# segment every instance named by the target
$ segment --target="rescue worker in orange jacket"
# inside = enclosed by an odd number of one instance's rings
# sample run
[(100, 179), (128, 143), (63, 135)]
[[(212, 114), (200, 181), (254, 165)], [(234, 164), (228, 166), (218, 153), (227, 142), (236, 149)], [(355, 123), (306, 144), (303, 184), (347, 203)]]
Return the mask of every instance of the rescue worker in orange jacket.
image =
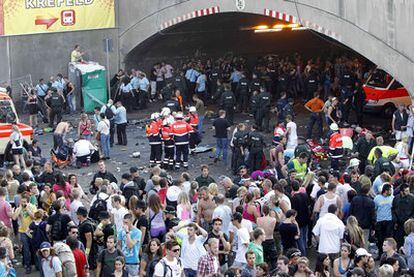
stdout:
[(171, 131), (171, 126), (174, 122), (174, 119), (170, 118), (167, 118), (163, 120), (163, 125), (161, 129), (161, 137), (164, 144), (164, 153), (163, 168), (172, 170), (174, 165), (174, 142)]
[(180, 111), (175, 116), (176, 120), (171, 126), (171, 133), (173, 137), (175, 144), (176, 159), (175, 160), (175, 168), (179, 170), (181, 163), (184, 168), (188, 168), (189, 141), (189, 133), (194, 129), (187, 122), (183, 120), (183, 115)]
[(331, 159), (331, 167), (334, 171), (339, 169), (339, 161), (343, 156), (343, 147), (342, 136), (339, 132), (339, 128), (337, 124), (333, 122), (330, 126), (330, 128), (332, 132), (329, 138), (329, 151)]
[(151, 121), (146, 131), (150, 146), (150, 166), (161, 165), (162, 151), (162, 142), (161, 138), (160, 127), (158, 119), (159, 119), (159, 115), (158, 113), (154, 113), (152, 114), (151, 115)]
[(196, 147), (200, 142), (198, 131), (198, 126), (199, 120), (198, 116), (196, 112), (196, 108), (192, 105), (189, 109), (189, 113), (186, 118), (187, 122), (189, 123), (193, 130), (191, 131), (190, 132), (189, 142), (190, 150), (190, 155), (194, 152)]

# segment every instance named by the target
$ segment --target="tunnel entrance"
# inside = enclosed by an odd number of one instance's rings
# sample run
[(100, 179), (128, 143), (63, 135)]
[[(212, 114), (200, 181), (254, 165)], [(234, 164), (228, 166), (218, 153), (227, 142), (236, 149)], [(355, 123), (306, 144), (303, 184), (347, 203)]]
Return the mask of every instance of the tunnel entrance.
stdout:
[(153, 64), (165, 60), (172, 64), (175, 68), (179, 68), (182, 63), (195, 58), (197, 59), (216, 58), (228, 55), (243, 56), (248, 60), (248, 64), (252, 65), (259, 56), (272, 55), (288, 56), (297, 53), (305, 59), (318, 57), (325, 58), (344, 55), (358, 57), (369, 64), (368, 60), (351, 49), (329, 37), (308, 29), (291, 30), (293, 28), (286, 28), (280, 31), (266, 32), (255, 32), (255, 28), (266, 26), (270, 28), (276, 25), (292, 25), (285, 21), (265, 16), (246, 13), (221, 13), (195, 18), (160, 31), (137, 46), (129, 52), (125, 59), (126, 68), (140, 68), (146, 71), (150, 70)]

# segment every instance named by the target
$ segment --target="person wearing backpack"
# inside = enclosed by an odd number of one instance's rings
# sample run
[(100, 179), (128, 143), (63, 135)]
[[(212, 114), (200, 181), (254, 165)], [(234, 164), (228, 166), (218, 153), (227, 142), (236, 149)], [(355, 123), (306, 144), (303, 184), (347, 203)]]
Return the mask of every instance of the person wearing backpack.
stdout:
[[(75, 258), (70, 247), (65, 243), (63, 241), (59, 241), (54, 243), (53, 248), (55, 252), (57, 257), (58, 257), (62, 264), (62, 277), (78, 277), (76, 266)], [(47, 275), (44, 271), (45, 277), (50, 276), (54, 276), (52, 275)]]
[(100, 113), (104, 113), (106, 118), (109, 120), (110, 124), (110, 147), (113, 147), (114, 141), (115, 127), (114, 118), (116, 111), (116, 107), (114, 106), (113, 101), (112, 99), (109, 99), (107, 104), (103, 105), (101, 108)]
[(53, 210), (54, 208), (55, 213), (49, 217), (47, 221), (46, 230), (49, 235), (50, 241), (63, 241), (68, 235), (68, 226), (72, 226), (75, 225), (70, 216), (62, 212), (65, 205), (65, 201), (63, 200), (57, 200), (52, 204)]
[[(44, 214), (43, 210), (39, 209), (34, 214), (34, 221), (29, 225), (29, 229), (27, 235), (31, 238), (30, 243), (31, 243), (33, 252), (36, 253), (40, 248), (41, 243), (49, 240), (46, 230), (47, 222), (42, 220), (44, 215)], [(40, 260), (35, 258), (35, 262), (36, 268), (40, 269)]]
[(180, 247), (178, 243), (174, 240), (169, 240), (165, 244), (167, 255), (158, 262), (155, 267), (154, 273), (154, 277), (171, 277), (182, 276), (184, 271), (183, 266), (179, 257), (180, 255)]
[(77, 215), (80, 223), (79, 226), (79, 238), (80, 240), (86, 248), (85, 251), (89, 265), (89, 269), (94, 271), (94, 276), (97, 276), (96, 273), (97, 264), (96, 263), (98, 252), (98, 246), (96, 242), (93, 237), (94, 232), (96, 228), (94, 223), (88, 216), (88, 210), (84, 207), (79, 207), (77, 211)]
[(101, 211), (107, 211), (108, 203), (110, 201), (110, 197), (106, 192), (105, 187), (102, 187), (100, 191), (97, 194), (95, 199), (93, 199), (89, 212), (89, 218), (90, 218), (96, 221), (99, 221), (99, 215)]
[(100, 253), (97, 260), (97, 273), (96, 277), (110, 277), (112, 273), (115, 269), (115, 259), (119, 256), (124, 256), (121, 250), (117, 249), (116, 246), (115, 241), (115, 237), (110, 235), (107, 239), (106, 244), (106, 249), (103, 249)]
[(41, 267), (42, 265), (43, 276), (51, 276), (62, 277), (62, 263), (58, 257), (56, 257), (54, 249), (52, 248), (50, 243), (48, 242), (43, 242), (40, 246), (39, 254), (41, 257)]

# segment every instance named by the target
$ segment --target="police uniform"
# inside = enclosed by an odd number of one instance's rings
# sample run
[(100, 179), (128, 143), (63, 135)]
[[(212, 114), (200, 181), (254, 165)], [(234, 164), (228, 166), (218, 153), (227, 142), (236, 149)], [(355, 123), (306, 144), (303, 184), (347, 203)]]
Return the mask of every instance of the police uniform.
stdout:
[(239, 109), (242, 113), (247, 111), (249, 94), (249, 81), (246, 77), (242, 77), (244, 78), (240, 79), (239, 83), (236, 90), (237, 92), (237, 97)]
[(58, 124), (61, 122), (64, 105), (64, 100), (62, 96), (57, 91), (53, 91), (51, 96), (48, 100), (48, 104), (51, 109), (49, 115), (49, 127), (54, 128), (54, 124), (55, 116), (57, 121), (56, 124)]
[(217, 82), (220, 77), (220, 69), (216, 67), (214, 68), (213, 68), (209, 75), (208, 81), (209, 79), (209, 85), (210, 95), (215, 95), (215, 94), (217, 91)]
[[(187, 84), (184, 77), (180, 75), (177, 75), (173, 80), (173, 88), (180, 90), (181, 94), (182, 95), (186, 97), (188, 93), (188, 89)], [(192, 100), (190, 99), (184, 99), (187, 101)], [(168, 99), (167, 97), (166, 99)]]
[(150, 147), (150, 166), (159, 165), (161, 165), (162, 149), (162, 145), (159, 122), (155, 120), (153, 120), (147, 128), (147, 136), (149, 141)]
[(189, 132), (193, 129), (190, 125), (181, 118), (180, 118), (171, 125), (171, 133), (174, 139), (176, 156), (175, 161), (175, 166), (178, 170), (180, 167), (181, 162), (184, 168), (188, 168), (189, 141)]
[(309, 100), (312, 98), (313, 98), (315, 92), (317, 91), (318, 87), (318, 81), (316, 73), (312, 70), (310, 73), (310, 74), (306, 80), (305, 84), (306, 86), (307, 96), (306, 94), (307, 100)]
[(234, 109), (234, 107), (236, 103), (235, 97), (232, 91), (228, 90), (229, 91), (224, 91), (224, 92), (221, 97), (220, 103), (223, 108), (226, 112), (226, 117), (230, 124), (233, 125)]
[(258, 116), (258, 120), (259, 126), (262, 131), (269, 132), (270, 109), (271, 101), (271, 95), (266, 91), (264, 91), (259, 94)]
[(168, 107), (169, 108), (171, 112), (177, 112), (181, 109), (180, 108), (178, 101), (174, 99), (170, 99), (165, 102), (164, 107)]
[(259, 105), (259, 95), (257, 94), (252, 96), (250, 100), (250, 105), (251, 115), (252, 113), (254, 120), (255, 118), (256, 125), (259, 125), (258, 121), (257, 112)]
[(249, 149), (249, 155), (248, 162), (250, 171), (252, 172), (261, 168), (261, 164), (263, 156), (263, 149), (265, 145), (263, 135), (257, 131), (251, 131), (248, 136), (247, 142)]
[(232, 150), (232, 154), (231, 167), (233, 171), (233, 174), (237, 174), (239, 167), (245, 163), (244, 149), (246, 148), (247, 144), (246, 145), (247, 141), (248, 132), (244, 131), (237, 131), (234, 135), (232, 143), (233, 145)]

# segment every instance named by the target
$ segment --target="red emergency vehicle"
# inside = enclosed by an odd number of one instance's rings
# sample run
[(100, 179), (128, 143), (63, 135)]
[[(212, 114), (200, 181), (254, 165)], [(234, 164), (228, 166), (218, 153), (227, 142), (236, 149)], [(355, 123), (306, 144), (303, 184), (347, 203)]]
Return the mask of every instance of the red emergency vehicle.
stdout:
[(373, 71), (373, 72), (368, 78), (366, 82), (363, 86), (364, 91), (366, 95), (366, 104), (364, 107), (364, 111), (369, 112), (373, 112), (380, 113), (386, 117), (391, 117), (394, 111), (395, 111), (399, 104), (411, 105), (412, 102), (408, 92), (397, 80), (383, 70), (378, 68)]

